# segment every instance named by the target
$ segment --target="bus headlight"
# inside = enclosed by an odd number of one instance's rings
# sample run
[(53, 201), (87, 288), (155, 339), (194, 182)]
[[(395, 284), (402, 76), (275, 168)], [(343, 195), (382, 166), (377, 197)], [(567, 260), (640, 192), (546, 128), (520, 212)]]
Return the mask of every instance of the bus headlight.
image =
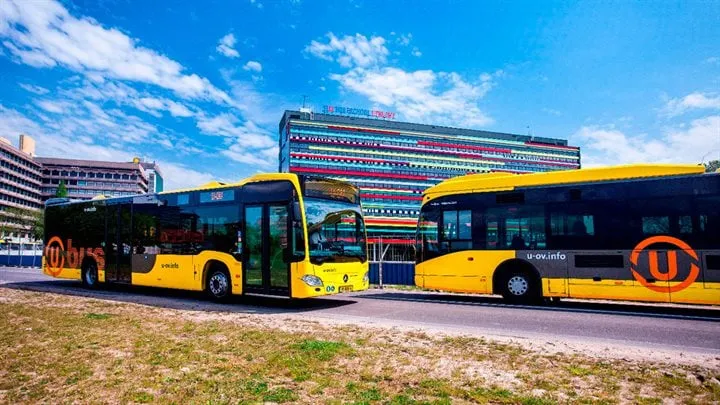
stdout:
[(369, 282), (369, 272), (366, 272), (364, 275), (363, 279), (363, 283), (368, 284)]
[(308, 285), (314, 287), (318, 287), (323, 286), (323, 284), (322, 280), (318, 277), (314, 275), (305, 275), (300, 279)]

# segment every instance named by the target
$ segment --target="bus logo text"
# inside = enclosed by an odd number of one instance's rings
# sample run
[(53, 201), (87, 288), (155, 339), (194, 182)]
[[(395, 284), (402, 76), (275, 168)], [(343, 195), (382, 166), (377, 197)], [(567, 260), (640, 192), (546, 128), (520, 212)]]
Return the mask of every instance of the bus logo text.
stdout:
[[(697, 254), (688, 244), (681, 240), (673, 237), (663, 235), (650, 237), (644, 240), (637, 245), (632, 252), (630, 257), (631, 267), (631, 271), (634, 277), (640, 284), (653, 291), (664, 293), (671, 293), (680, 291), (688, 287), (696, 280), (700, 273), (699, 258)], [(689, 275), (683, 281), (673, 286), (660, 286), (652, 284), (638, 272), (636, 270), (640, 254), (650, 246), (659, 243), (664, 243), (674, 245), (692, 258)], [(655, 250), (647, 250), (648, 255), (650, 275), (659, 281), (672, 281), (678, 274), (677, 252), (673, 250), (666, 251), (667, 259), (667, 272), (663, 272), (659, 269), (658, 258), (658, 252)]]
[(45, 249), (46, 267), (49, 274), (57, 277), (65, 266), (67, 260), (67, 268), (79, 268), (83, 260), (86, 256), (95, 258), (99, 270), (104, 270), (105, 259), (104, 258), (104, 252), (102, 248), (74, 248), (72, 245), (72, 239), (67, 239), (67, 250), (59, 237), (55, 236), (50, 239), (47, 244)]
[(527, 260), (566, 260), (566, 254), (559, 252), (554, 253), (534, 253), (536, 254), (530, 253), (526, 254)]

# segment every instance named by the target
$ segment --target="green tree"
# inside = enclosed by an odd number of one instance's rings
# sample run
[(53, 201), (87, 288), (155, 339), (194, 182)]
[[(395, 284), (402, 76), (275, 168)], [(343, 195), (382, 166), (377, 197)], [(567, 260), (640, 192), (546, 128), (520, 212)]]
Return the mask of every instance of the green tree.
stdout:
[(705, 164), (706, 172), (714, 172), (720, 169), (720, 160), (713, 160)]
[(67, 197), (68, 193), (64, 180), (61, 180), (58, 186), (55, 195), (55, 197), (63, 198), (61, 197)]
[(38, 211), (31, 211), (31, 216), (32, 218), (30, 226), (31, 227), (30, 232), (34, 240), (43, 240), (44, 236), (44, 210)]

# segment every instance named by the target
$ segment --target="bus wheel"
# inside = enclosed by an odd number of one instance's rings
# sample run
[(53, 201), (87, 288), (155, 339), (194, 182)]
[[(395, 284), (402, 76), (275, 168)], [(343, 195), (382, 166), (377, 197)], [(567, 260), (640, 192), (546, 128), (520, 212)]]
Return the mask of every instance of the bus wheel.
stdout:
[(502, 294), (505, 299), (511, 302), (518, 303), (532, 303), (536, 301), (538, 297), (537, 290), (537, 282), (530, 272), (522, 271), (514, 271), (508, 273), (502, 284)]
[(211, 267), (208, 273), (207, 285), (206, 290), (211, 299), (221, 301), (227, 299), (231, 293), (231, 286), (230, 284), (231, 280), (228, 271), (217, 264)]
[(98, 276), (97, 265), (92, 261), (88, 261), (83, 267), (81, 274), (82, 283), (84, 287), (89, 289), (93, 289), (97, 288), (98, 284)]

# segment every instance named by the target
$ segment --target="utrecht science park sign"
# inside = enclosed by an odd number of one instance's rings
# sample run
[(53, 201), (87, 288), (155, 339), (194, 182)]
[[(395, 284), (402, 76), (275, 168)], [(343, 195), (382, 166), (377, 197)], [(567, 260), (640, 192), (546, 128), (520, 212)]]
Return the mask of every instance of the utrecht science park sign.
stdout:
[(357, 116), (373, 118), (387, 119), (394, 120), (396, 115), (396, 112), (391, 112), (358, 108), (339, 106), (334, 106), (324, 105), (321, 113), (327, 114)]

